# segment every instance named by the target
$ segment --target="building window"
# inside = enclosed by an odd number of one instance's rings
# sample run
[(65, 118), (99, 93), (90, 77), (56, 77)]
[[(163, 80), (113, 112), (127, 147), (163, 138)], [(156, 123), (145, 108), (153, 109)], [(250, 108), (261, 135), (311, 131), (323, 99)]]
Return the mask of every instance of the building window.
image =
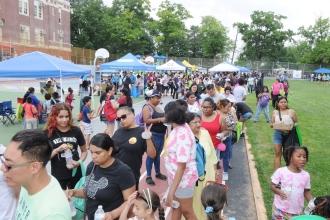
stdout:
[(19, 14), (28, 16), (29, 14), (29, 1), (27, 0), (19, 0)]
[(30, 27), (25, 25), (20, 25), (20, 39), (21, 43), (25, 44), (29, 44), (30, 42)]
[(46, 32), (42, 29), (40, 29), (36, 28), (35, 31), (35, 40), (36, 44), (40, 46), (40, 45), (44, 45), (45, 37), (44, 39), (45, 33)]
[(34, 17), (39, 19), (43, 19), (43, 9), (41, 0), (34, 0)]

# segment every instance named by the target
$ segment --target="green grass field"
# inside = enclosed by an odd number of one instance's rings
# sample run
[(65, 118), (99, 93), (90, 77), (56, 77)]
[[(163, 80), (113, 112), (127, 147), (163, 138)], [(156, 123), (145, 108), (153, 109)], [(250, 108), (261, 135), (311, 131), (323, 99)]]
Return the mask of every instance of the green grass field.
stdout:
[[(4, 145), (8, 144), (12, 136), (18, 131), (23, 129), (22, 123), (16, 121), (15, 125), (11, 125), (6, 126), (1, 123), (0, 124), (0, 144), (4, 144)], [(17, 102), (16, 104), (17, 97), (23, 97), (24, 93), (23, 93), (4, 91), (0, 89), (0, 101), (3, 101), (12, 100), (13, 106), (15, 109), (16, 107)], [(79, 106), (79, 96), (75, 95), (76, 100), (74, 105), (75, 107), (73, 110), (73, 117), (75, 118), (78, 114), (78, 110), (77, 106)], [(94, 109), (98, 110), (97, 109), (99, 101), (99, 96), (95, 96), (95, 105)], [(144, 98), (140, 97), (138, 98), (134, 98), (133, 101), (134, 103), (144, 100), (142, 99)], [(36, 94), (39, 99), (43, 101), (44, 99), (41, 94)], [(40, 124), (39, 128), (43, 128), (45, 126)]]
[[(288, 99), (289, 103), (289, 107), (295, 110), (298, 116), (298, 122), (302, 133), (303, 141), (303, 145), (307, 146), (309, 150), (309, 162), (305, 168), (311, 175), (312, 192), (313, 196), (330, 195), (330, 147), (326, 139), (330, 136), (330, 125), (327, 119), (330, 107), (330, 84), (326, 83), (318, 83), (306, 81), (290, 81), (290, 86)], [(266, 122), (263, 115), (260, 115), (260, 119), (258, 123), (254, 123), (250, 120), (247, 124), (249, 140), (252, 146), (252, 151), (255, 157), (257, 170), (258, 172), (268, 216), (271, 216), (271, 208), (273, 200), (273, 194), (270, 189), (270, 177), (273, 172), (273, 162), (274, 154), (272, 140), (272, 130)], [(256, 99), (254, 94), (248, 96), (248, 103), (255, 112), (256, 106)], [(264, 83), (270, 87), (273, 81), (268, 80)], [(272, 111), (272, 107), (270, 107), (270, 116)], [(281, 165), (285, 165), (283, 159)]]

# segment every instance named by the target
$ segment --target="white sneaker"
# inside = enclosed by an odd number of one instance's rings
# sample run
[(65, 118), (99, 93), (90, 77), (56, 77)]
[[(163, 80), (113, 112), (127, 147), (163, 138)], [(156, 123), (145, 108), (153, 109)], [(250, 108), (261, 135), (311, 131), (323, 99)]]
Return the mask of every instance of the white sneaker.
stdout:
[(223, 181), (228, 181), (229, 178), (228, 173), (229, 172), (224, 172), (223, 175)]

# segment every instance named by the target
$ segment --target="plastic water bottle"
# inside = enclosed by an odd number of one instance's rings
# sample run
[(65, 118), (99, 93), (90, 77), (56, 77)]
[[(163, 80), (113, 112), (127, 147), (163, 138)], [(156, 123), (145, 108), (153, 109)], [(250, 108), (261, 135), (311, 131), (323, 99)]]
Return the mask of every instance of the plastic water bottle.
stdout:
[(311, 213), (315, 208), (315, 198), (314, 198), (310, 200), (308, 204), (304, 210), (304, 214), (306, 215), (310, 215)]
[(94, 215), (94, 220), (104, 220), (105, 216), (105, 211), (104, 213), (103, 206), (101, 205), (99, 205), (97, 210), (96, 211)]
[(71, 214), (71, 215), (73, 218), (76, 214), (76, 209), (74, 205), (73, 200), (71, 200), (69, 204), (70, 204)]
[(72, 161), (73, 161), (72, 157), (72, 153), (70, 149), (66, 149), (64, 154), (65, 154), (66, 163), (66, 167), (69, 169), (72, 169), (73, 167)]

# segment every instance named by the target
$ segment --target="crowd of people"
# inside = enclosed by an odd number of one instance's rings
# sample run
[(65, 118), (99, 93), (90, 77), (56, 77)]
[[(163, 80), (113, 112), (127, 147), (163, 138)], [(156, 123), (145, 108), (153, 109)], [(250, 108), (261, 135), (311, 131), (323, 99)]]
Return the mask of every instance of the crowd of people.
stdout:
[[(310, 177), (304, 166), (308, 160), (308, 148), (299, 145), (283, 146), (298, 121), (295, 111), (288, 107), (288, 80), (275, 79), (270, 91), (264, 83), (262, 74), (238, 75), (232, 73), (203, 75), (198, 73), (188, 75), (183, 73), (149, 73), (144, 76), (139, 74), (134, 81), (129, 73), (125, 73), (122, 83), (113, 77), (100, 97), (99, 106), (95, 112), (92, 108), (90, 83), (86, 80), (82, 80), (79, 92), (80, 106), (74, 106), (74, 92), (70, 87), (63, 102), (58, 93), (45, 91), (43, 104), (34, 94), (34, 88), (30, 87), (23, 100), (23, 119), (24, 129), (13, 136), (6, 148), (0, 147), (0, 219), (36, 220), (47, 219), (102, 219), (108, 220), (117, 219), (123, 220), (135, 217), (146, 220), (165, 219), (164, 207), (171, 207), (170, 219), (179, 220), (183, 218), (191, 220), (216, 220), (223, 219), (223, 209), (226, 205), (229, 175), (229, 169), (240, 169), (231, 165), (233, 158), (233, 146), (240, 136), (245, 136), (236, 128), (243, 125), (248, 119), (258, 123), (260, 112), (264, 113), (266, 123), (274, 129), (273, 139), (275, 152), (274, 159), (274, 173), (271, 177), (271, 189), (274, 193), (272, 220), (288, 219), (303, 214), (305, 200), (314, 206), (307, 213), (330, 218), (330, 196), (313, 198), (311, 191)], [(162, 181), (167, 181), (168, 187), (162, 200), (158, 194), (148, 188), (140, 189), (141, 166), (144, 162), (146, 166), (146, 184), (150, 186), (156, 185), (154, 177)], [(144, 86), (137, 90), (144, 94), (146, 100), (140, 111), (133, 109), (132, 90), (141, 86), (142, 81)], [(93, 134), (92, 120), (97, 117), (107, 126), (103, 133)], [(247, 95), (255, 91), (257, 108), (255, 115), (246, 102)], [(171, 96), (171, 100), (162, 108), (162, 96)], [(79, 108), (78, 125), (72, 112), (73, 108)], [(40, 121), (46, 122), (43, 130), (37, 130)], [(49, 161), (51, 166), (51, 174), (47, 173), (46, 166)], [(86, 167), (85, 161), (89, 154), (92, 160)], [(273, 113), (269, 116), (270, 101), (272, 101)], [(282, 155), (287, 166), (281, 167)], [(146, 161), (142, 158), (146, 154)]]

